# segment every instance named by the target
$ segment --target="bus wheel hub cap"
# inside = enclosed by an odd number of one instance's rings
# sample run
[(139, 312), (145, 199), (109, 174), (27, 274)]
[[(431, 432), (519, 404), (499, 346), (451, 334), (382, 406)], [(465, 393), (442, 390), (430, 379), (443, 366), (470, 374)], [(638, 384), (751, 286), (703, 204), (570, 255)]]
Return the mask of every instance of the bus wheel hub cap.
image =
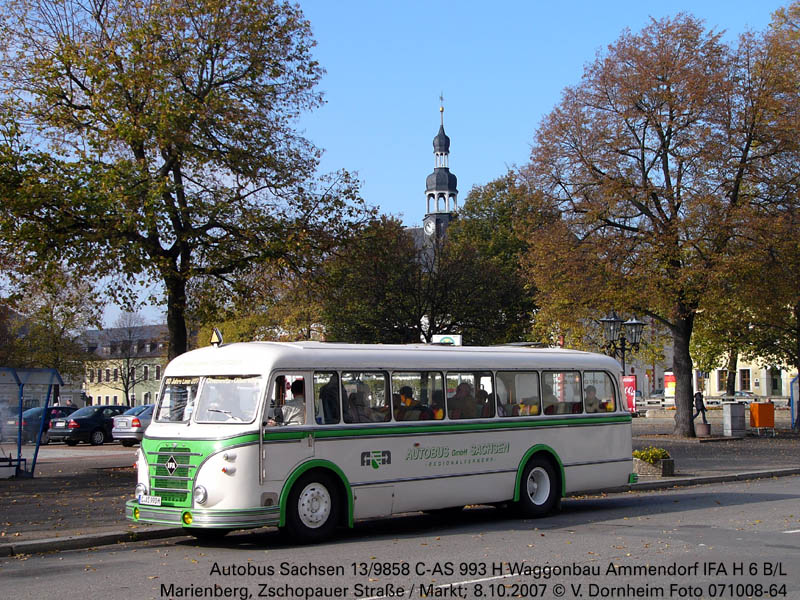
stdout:
[(306, 527), (315, 528), (319, 527), (325, 523), (330, 515), (331, 509), (331, 498), (327, 489), (319, 483), (314, 482), (305, 487), (299, 496), (298, 505), (298, 511), (300, 519)]

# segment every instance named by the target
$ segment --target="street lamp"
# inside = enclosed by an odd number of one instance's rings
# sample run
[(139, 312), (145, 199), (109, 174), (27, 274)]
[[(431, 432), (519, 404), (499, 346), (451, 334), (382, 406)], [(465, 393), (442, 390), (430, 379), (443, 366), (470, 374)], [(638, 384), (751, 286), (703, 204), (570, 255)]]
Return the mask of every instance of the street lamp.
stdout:
[(633, 318), (624, 322), (614, 310), (606, 317), (599, 319), (603, 326), (605, 342), (604, 348), (613, 356), (621, 356), (622, 370), (624, 376), (625, 374), (625, 355), (628, 350), (636, 351), (639, 347), (645, 323)]

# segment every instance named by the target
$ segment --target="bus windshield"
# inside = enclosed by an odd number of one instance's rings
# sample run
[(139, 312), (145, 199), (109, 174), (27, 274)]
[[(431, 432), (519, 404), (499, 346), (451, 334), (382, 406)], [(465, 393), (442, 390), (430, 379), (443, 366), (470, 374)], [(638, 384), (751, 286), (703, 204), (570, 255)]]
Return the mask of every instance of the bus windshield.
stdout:
[(166, 377), (163, 389), (156, 414), (156, 422), (185, 422), (189, 420), (194, 406), (200, 379), (196, 377)]
[(237, 377), (209, 377), (205, 379), (197, 401), (197, 412), (195, 420), (199, 422), (232, 423), (252, 422), (255, 416), (261, 389), (262, 379), (258, 376), (239, 376)]

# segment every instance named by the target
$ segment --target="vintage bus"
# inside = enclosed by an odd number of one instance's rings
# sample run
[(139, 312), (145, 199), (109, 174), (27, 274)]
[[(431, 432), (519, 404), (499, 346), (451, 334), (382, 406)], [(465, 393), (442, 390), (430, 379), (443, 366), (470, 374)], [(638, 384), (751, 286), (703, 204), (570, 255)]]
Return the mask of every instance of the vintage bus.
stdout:
[(126, 517), (132, 521), (176, 525), (199, 537), (221, 535), (233, 529), (278, 525), (299, 542), (323, 540), (338, 526), (352, 526), (355, 519), (415, 511), (432, 511), (481, 504), (513, 506), (524, 516), (540, 517), (558, 509), (564, 494), (620, 486), (632, 481), (631, 417), (620, 400), (619, 364), (609, 357), (579, 351), (502, 346), (488, 347), (453, 347), (430, 345), (356, 345), (310, 342), (285, 343), (253, 342), (205, 347), (179, 356), (166, 367), (154, 416), (137, 453), (138, 479), (134, 499), (126, 503)]

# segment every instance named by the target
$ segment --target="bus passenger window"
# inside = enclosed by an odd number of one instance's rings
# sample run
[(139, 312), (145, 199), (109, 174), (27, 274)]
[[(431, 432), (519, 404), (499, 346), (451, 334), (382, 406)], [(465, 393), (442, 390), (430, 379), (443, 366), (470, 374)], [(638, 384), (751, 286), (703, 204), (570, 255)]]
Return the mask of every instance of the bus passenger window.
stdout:
[(340, 387), (338, 374), (335, 372), (316, 372), (314, 375), (314, 402), (315, 420), (317, 424), (337, 424), (340, 420), (340, 402), (339, 393)]
[(387, 386), (387, 375), (383, 372), (343, 372), (342, 376), (343, 398), (343, 419), (345, 423), (385, 422), (391, 419), (390, 407), (386, 392)]
[(607, 373), (598, 371), (588, 371), (584, 373), (584, 399), (585, 409), (587, 413), (612, 412), (616, 410), (615, 388), (611, 379)]
[(393, 413), (396, 421), (434, 420), (444, 419), (443, 386), (443, 378), (440, 372), (398, 372), (392, 373), (392, 389)]
[(301, 425), (306, 423), (305, 388), (305, 382), (303, 376), (299, 374), (285, 374), (276, 377), (274, 386), (273, 407), (272, 416), (268, 421), (268, 425)]
[(488, 372), (448, 372), (447, 377), (447, 387), (449, 395), (447, 401), (447, 411), (449, 419), (469, 419), (489, 417), (494, 416), (494, 402), (489, 399), (494, 397), (494, 389), (492, 385), (492, 375)]
[(542, 372), (542, 406), (544, 415), (558, 415), (582, 413), (583, 409), (580, 373), (575, 371), (567, 371), (563, 372)]

